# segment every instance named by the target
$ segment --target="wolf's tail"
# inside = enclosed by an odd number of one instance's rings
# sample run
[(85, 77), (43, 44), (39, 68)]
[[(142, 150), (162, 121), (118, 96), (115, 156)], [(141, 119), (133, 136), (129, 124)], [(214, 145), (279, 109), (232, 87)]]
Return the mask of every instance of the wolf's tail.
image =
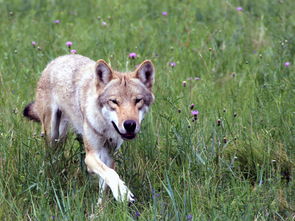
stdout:
[(26, 106), (23, 112), (23, 115), (29, 119), (34, 121), (36, 122), (40, 122), (40, 119), (35, 109), (35, 103), (34, 101), (32, 102)]

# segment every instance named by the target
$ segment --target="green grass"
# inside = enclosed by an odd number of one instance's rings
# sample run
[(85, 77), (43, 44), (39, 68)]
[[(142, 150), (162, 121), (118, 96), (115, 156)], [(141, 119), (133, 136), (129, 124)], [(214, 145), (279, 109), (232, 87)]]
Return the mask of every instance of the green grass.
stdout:
[[(86, 220), (91, 216), (98, 220), (294, 220), (295, 214), (294, 162), (295, 144), (295, 3), (291, 0), (265, 0), (251, 1), (220, 0), (120, 1), (73, 1), (1, 0), (0, 5), (0, 50), (1, 54), (0, 75), (0, 220)], [(49, 61), (58, 56), (69, 53), (65, 41), (72, 41), (77, 52), (93, 59), (105, 59), (117, 70), (130, 70), (144, 59), (152, 59), (157, 70), (154, 90), (156, 101), (143, 125), (141, 135), (134, 141), (125, 143), (116, 155), (117, 171), (137, 198), (137, 203), (131, 207), (116, 202), (110, 195), (104, 205), (104, 209), (97, 208), (98, 188), (97, 179), (88, 175), (81, 160), (84, 154), (74, 136), (70, 135), (63, 152), (55, 153), (50, 160), (46, 156), (46, 146), (40, 135), (40, 126), (23, 118), (22, 111), (25, 105), (34, 99), (34, 89), (41, 72)], [(193, 122), (189, 107), (193, 103), (199, 112), (198, 120)], [(138, 58), (134, 60), (128, 58), (129, 52), (137, 52)], [(169, 67), (169, 62), (176, 62), (175, 68)], [(239, 6), (244, 7), (241, 13), (235, 9)], [(37, 47), (32, 47), (31, 41), (37, 41)], [(162, 16), (162, 11), (168, 11), (168, 16)], [(285, 61), (292, 64), (288, 67), (284, 66)], [(61, 24), (52, 23), (60, 18)], [(181, 86), (186, 80), (186, 87)], [(108, 25), (102, 26), (104, 20)]]

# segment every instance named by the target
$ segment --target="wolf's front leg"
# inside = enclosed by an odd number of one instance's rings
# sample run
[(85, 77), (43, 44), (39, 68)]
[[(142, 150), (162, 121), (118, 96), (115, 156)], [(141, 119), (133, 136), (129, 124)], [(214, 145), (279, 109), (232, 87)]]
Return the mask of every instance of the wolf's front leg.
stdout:
[[(85, 162), (87, 166), (89, 171), (94, 173), (100, 176), (100, 178), (104, 180), (105, 184), (107, 184), (110, 188), (113, 194), (113, 195), (117, 201), (125, 201), (134, 202), (134, 196), (125, 184), (120, 178), (118, 174), (111, 168), (106, 165), (100, 158), (100, 155), (98, 150), (90, 145), (88, 141), (84, 137), (84, 142), (86, 153), (86, 155)], [(103, 182), (102, 185), (104, 185)]]
[[(106, 147), (99, 149), (99, 157), (102, 161), (102, 162), (106, 164), (106, 166), (111, 167), (109, 168), (114, 169), (114, 165), (115, 165), (114, 161), (109, 152), (109, 148), (108, 150), (107, 147)], [(102, 204), (103, 197), (107, 190), (107, 185), (105, 181), (105, 180), (100, 177), (99, 180), (99, 194), (98, 205)]]

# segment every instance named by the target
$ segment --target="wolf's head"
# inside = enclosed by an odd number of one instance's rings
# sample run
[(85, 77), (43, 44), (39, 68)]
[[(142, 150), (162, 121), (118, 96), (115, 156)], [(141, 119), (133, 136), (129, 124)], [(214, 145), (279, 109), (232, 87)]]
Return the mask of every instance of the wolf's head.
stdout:
[(104, 118), (123, 139), (133, 139), (139, 131), (141, 122), (145, 114), (148, 110), (154, 99), (154, 96), (152, 92), (152, 88), (154, 81), (155, 70), (151, 61), (147, 60), (141, 63), (134, 72), (122, 73), (114, 71), (104, 60), (98, 60), (96, 63), (96, 85), (99, 96), (98, 100), (101, 110), (102, 115)]

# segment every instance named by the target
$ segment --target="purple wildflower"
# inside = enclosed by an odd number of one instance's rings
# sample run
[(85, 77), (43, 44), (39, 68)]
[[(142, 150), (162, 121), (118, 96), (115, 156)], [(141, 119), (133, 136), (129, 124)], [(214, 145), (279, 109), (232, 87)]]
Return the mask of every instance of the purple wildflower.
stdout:
[(157, 198), (161, 197), (160, 196), (160, 193), (155, 193), (154, 197)]
[(67, 41), (66, 44), (66, 46), (70, 48), (73, 44), (71, 41)]
[(195, 104), (191, 104), (190, 107), (191, 111), (195, 106)]
[(163, 16), (167, 16), (169, 14), (165, 11), (163, 11), (162, 14)]
[(37, 42), (33, 41), (31, 43), (34, 48), (37, 44)]
[(239, 11), (243, 11), (243, 8), (239, 6), (240, 7), (236, 7), (236, 10)]
[(188, 221), (192, 220), (193, 216), (190, 214), (189, 213), (186, 217), (186, 220)]
[(284, 65), (286, 67), (288, 67), (292, 64), (289, 62), (285, 62)]
[(132, 59), (135, 59), (137, 56), (138, 55), (134, 52), (130, 52), (132, 53), (129, 53), (128, 57)]
[(195, 77), (194, 80), (200, 80), (200, 78), (199, 77)]
[(136, 211), (135, 214), (136, 217), (139, 217), (141, 215), (139, 211)]
[(157, 193), (153, 188), (151, 192), (152, 193), (152, 197), (153, 199), (158, 198), (160, 197), (160, 193)]
[(176, 63), (174, 62), (170, 62), (169, 64), (171, 67), (175, 67), (176, 65)]
[(103, 26), (107, 26), (107, 23), (104, 21), (102, 21), (101, 24)]
[(53, 23), (58, 24), (60, 23), (60, 20), (54, 20)]
[(72, 54), (76, 54), (77, 52), (77, 50), (73, 49), (71, 49), (70, 52)]
[(152, 190), (152, 198), (156, 198), (160, 197), (160, 194), (159, 193), (155, 193), (157, 192), (153, 189)]
[(197, 116), (199, 113), (199, 111), (197, 110), (192, 110), (191, 113), (193, 116)]

